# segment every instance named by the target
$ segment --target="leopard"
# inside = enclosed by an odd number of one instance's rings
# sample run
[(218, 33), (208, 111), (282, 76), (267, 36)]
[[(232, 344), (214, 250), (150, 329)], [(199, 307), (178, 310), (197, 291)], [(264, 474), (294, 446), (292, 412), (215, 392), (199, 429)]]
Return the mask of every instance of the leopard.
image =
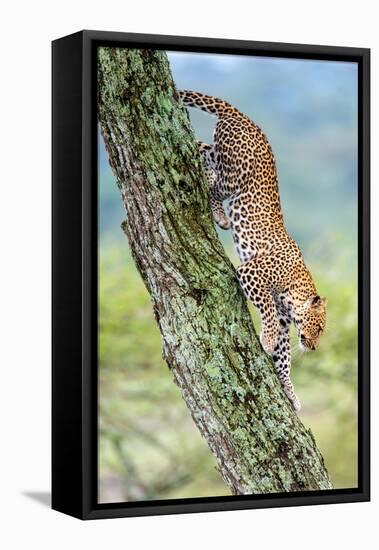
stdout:
[(298, 243), (287, 232), (280, 200), (278, 178), (275, 158), (269, 141), (259, 126), (235, 107), (220, 98), (189, 90), (180, 90), (179, 95), (184, 106), (199, 109), (217, 117), (212, 144), (197, 141), (209, 190), (210, 205), (214, 221), (222, 230), (230, 229), (241, 263), (236, 270), (237, 279), (245, 295), (259, 311), (261, 322), (260, 342), (264, 351), (271, 357), (283, 390), (295, 411), (300, 411), (301, 406), (290, 377), (291, 363), (290, 327), (294, 324), (300, 351), (313, 351), (318, 348), (320, 339), (326, 328), (326, 298), (319, 295), (311, 274), (306, 265)]

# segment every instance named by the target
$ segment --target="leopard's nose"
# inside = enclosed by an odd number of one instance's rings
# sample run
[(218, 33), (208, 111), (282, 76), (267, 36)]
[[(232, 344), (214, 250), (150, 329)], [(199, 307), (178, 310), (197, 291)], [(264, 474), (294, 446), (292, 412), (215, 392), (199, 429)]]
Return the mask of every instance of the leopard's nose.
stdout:
[(316, 349), (315, 345), (311, 345), (313, 346), (310, 346), (310, 348), (312, 351), (316, 350)]

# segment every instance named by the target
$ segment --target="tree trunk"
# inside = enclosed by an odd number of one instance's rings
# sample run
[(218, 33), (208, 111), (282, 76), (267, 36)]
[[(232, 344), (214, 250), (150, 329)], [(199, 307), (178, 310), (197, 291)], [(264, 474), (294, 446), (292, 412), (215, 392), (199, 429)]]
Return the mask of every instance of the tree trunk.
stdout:
[(181, 104), (173, 83), (166, 54), (161, 51), (114, 48), (100, 48), (98, 58), (98, 108), (101, 130), (126, 211), (126, 220), (123, 224), (135, 262), (150, 294), (156, 319), (162, 335), (163, 355), (195, 423), (217, 460), (220, 474), (234, 494), (256, 494), (328, 489), (332, 488), (323, 460), (310, 431), (305, 429), (282, 391), (271, 361), (263, 351), (257, 338), (244, 297), (237, 283), (234, 270), (219, 241), (213, 224), (207, 188), (199, 155), (187, 114)]

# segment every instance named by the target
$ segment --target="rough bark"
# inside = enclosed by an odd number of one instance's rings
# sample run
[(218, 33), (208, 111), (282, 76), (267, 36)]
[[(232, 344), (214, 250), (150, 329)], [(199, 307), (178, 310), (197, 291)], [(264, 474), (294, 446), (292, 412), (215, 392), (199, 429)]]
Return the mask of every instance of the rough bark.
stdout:
[(162, 335), (163, 355), (195, 423), (217, 460), (221, 476), (234, 494), (253, 494), (326, 489), (332, 488), (323, 460), (310, 431), (306, 429), (292, 409), (279, 384), (271, 361), (262, 350), (254, 329), (246, 303), (237, 283), (234, 270), (217, 237), (212, 220), (207, 189), (197, 148), (187, 114), (181, 105), (173, 83), (166, 54), (159, 51), (100, 48), (98, 58), (98, 111), (101, 130), (126, 211), (126, 220), (123, 225), (136, 264), (150, 294), (156, 319)]

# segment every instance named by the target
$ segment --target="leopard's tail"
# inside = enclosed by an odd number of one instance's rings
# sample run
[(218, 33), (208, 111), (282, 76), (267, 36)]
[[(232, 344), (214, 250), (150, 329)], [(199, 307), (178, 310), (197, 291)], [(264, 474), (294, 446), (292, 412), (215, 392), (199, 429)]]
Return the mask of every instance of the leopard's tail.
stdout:
[(208, 113), (215, 115), (219, 117), (229, 116), (238, 113), (237, 109), (236, 109), (231, 105), (223, 100), (215, 97), (192, 91), (184, 90), (178, 92), (180, 96), (184, 105), (200, 109)]

